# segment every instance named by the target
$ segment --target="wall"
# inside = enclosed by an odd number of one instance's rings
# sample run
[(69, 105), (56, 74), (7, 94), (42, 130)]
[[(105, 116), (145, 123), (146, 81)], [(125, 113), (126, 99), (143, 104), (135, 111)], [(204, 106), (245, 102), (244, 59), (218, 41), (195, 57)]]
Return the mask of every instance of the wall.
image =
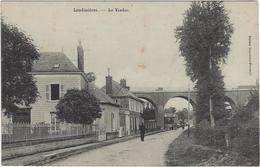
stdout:
[[(80, 80), (81, 81), (80, 85), (81, 83), (81, 89), (87, 89), (88, 88), (88, 84), (82, 76)], [(95, 84), (91, 83), (91, 87), (94, 87), (94, 85)]]
[(128, 110), (129, 106), (129, 98), (123, 97), (121, 98), (114, 98), (117, 103), (118, 104), (122, 106), (122, 108), (127, 108)]
[[(102, 133), (118, 131), (119, 129), (120, 124), (119, 115), (119, 107), (113, 106), (115, 105), (105, 104), (100, 104), (100, 106), (102, 110), (102, 114), (101, 118), (96, 119), (95, 124), (97, 124), (99, 129), (101, 132)], [(114, 116), (113, 120), (112, 118), (112, 113)]]
[(143, 111), (143, 103), (141, 103), (141, 102), (131, 98), (129, 98), (129, 110), (132, 111), (140, 113), (144, 112)]
[(40, 97), (39, 96), (36, 102), (36, 103), (31, 105), (32, 109), (31, 110), (31, 123), (37, 123), (41, 122), (50, 123), (51, 121), (50, 112), (54, 112), (56, 111), (55, 106), (57, 105), (58, 101), (59, 100), (53, 101), (46, 99), (46, 85), (51, 84), (60, 84), (64, 85), (64, 94), (68, 89), (75, 88), (80, 89), (84, 86), (81, 81), (82, 76), (79, 74), (61, 74), (59, 75), (34, 75), (34, 77), (36, 81), (36, 86), (37, 86)]
[(139, 120), (141, 120), (140, 113), (136, 112), (130, 111), (130, 126), (131, 134), (135, 134), (139, 133), (139, 126), (141, 121)]
[(131, 130), (130, 129), (130, 113), (127, 109), (125, 112), (125, 120), (126, 128), (125, 126), (126, 134), (126, 135), (130, 135)]
[(115, 98), (116, 102), (122, 106), (122, 110), (125, 116), (124, 121), (125, 119), (125, 124), (124, 128), (125, 128), (126, 135), (130, 135), (132, 134), (139, 133), (139, 126), (142, 121), (142, 119), (140, 115), (140, 113), (143, 113), (143, 103), (134, 99), (128, 97), (125, 97), (121, 98)]

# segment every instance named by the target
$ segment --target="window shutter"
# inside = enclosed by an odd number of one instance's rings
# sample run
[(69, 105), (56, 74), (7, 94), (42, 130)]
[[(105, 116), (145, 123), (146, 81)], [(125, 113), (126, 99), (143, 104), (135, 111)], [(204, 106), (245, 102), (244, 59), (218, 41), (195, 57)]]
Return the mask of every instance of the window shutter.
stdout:
[(49, 85), (46, 85), (46, 99), (49, 100), (50, 99), (49, 96)]
[(65, 96), (64, 95), (64, 85), (60, 85), (61, 87), (61, 97)]

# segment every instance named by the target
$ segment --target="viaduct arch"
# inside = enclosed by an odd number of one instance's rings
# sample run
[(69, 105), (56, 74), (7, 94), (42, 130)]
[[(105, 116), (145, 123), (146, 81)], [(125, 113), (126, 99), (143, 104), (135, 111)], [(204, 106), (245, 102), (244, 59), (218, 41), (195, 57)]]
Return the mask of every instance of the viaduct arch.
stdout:
[[(187, 91), (153, 91), (149, 92), (145, 91), (135, 91), (137, 92), (133, 92), (133, 94), (140, 98), (142, 98), (150, 102), (156, 107), (157, 111), (156, 118), (158, 127), (163, 128), (164, 126), (164, 107), (168, 100), (175, 97), (179, 97), (188, 100), (188, 96), (189, 92)], [(225, 93), (227, 102), (229, 102), (232, 107), (236, 109), (237, 105), (246, 105), (248, 102), (248, 98), (250, 95), (251, 89), (243, 90), (239, 90), (235, 89), (233, 90), (226, 90)], [(196, 101), (197, 91), (190, 91), (190, 101), (193, 108), (196, 112)]]

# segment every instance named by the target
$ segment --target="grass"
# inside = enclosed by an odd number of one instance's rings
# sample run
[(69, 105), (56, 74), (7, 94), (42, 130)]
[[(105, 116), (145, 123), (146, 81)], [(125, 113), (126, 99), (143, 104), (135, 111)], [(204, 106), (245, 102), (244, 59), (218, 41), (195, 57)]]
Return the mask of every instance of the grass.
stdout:
[(211, 156), (210, 152), (207, 153), (209, 154), (199, 153), (193, 154), (192, 152), (196, 151), (200, 151), (197, 149), (193, 149), (192, 147), (194, 144), (195, 146), (193, 133), (194, 129), (191, 129), (190, 137), (188, 137), (188, 134), (186, 130), (184, 133), (183, 133), (175, 140), (171, 143), (168, 150), (166, 154), (166, 158), (167, 160), (166, 164), (170, 166), (183, 166), (192, 165), (192, 166), (202, 162), (207, 159)]
[(168, 151), (166, 153), (166, 164), (169, 166), (221, 166), (246, 165), (246, 166), (253, 165), (247, 158), (236, 152), (232, 152), (228, 150), (222, 150), (202, 145), (198, 145), (195, 143), (194, 134), (195, 129), (192, 128), (190, 131), (190, 135), (188, 138), (188, 136), (187, 130), (183, 133), (169, 145)]

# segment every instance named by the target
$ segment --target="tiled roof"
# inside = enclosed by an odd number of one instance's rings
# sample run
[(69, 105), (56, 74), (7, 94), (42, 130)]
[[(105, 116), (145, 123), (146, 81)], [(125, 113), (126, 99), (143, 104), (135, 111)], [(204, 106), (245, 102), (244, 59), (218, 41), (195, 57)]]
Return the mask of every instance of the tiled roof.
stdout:
[[(80, 72), (80, 71), (69, 59), (64, 53), (60, 52), (41, 52), (40, 55), (39, 60), (36, 61), (33, 66), (32, 71), (33, 72)], [(55, 67), (56, 65), (56, 69)]]
[[(115, 97), (130, 97), (139, 101), (143, 101), (141, 100), (128, 90), (128, 89), (121, 86), (120, 83), (116, 82), (117, 81), (112, 80), (112, 95), (110, 96)], [(103, 89), (102, 90), (105, 92), (106, 92), (106, 86), (105, 86), (101, 88)]]
[(92, 86), (94, 87), (90, 89), (90, 93), (91, 93), (102, 103), (107, 103), (115, 105), (118, 105), (115, 101), (104, 92), (99, 88), (96, 86)]

